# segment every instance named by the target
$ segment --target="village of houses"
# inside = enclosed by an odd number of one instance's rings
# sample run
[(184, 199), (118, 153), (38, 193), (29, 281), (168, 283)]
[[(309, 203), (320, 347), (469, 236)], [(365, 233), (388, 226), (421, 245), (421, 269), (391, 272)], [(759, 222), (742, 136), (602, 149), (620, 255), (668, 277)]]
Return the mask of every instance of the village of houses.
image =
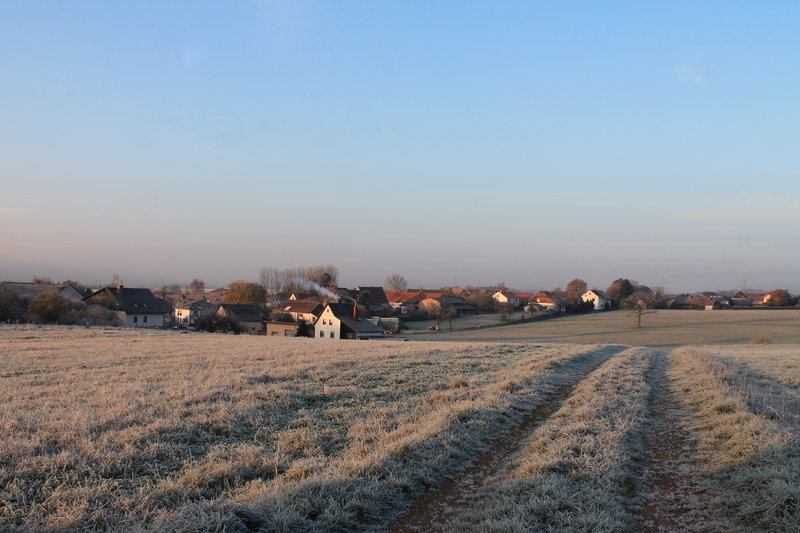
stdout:
[[(520, 319), (574, 312), (604, 312), (619, 308), (623, 302), (599, 289), (586, 289), (583, 280), (573, 280), (581, 290), (571, 295), (557, 289), (553, 291), (516, 292), (502, 286), (491, 288), (466, 288), (452, 287), (439, 289), (387, 290), (380, 286), (358, 286), (353, 289), (316, 286), (304, 292), (267, 294), (261, 302), (231, 303), (229, 288), (165, 290), (128, 287), (120, 283), (89, 291), (76, 283), (0, 282), (0, 290), (28, 301), (43, 294), (54, 294), (66, 301), (105, 308), (115, 313), (117, 325), (130, 328), (175, 328), (190, 331), (204, 329), (203, 324), (213, 317), (235, 326), (221, 331), (283, 337), (305, 336), (320, 339), (373, 339), (395, 335), (406, 329), (406, 323), (423, 320), (432, 321), (429, 329), (437, 330), (447, 321), (450, 326), (460, 318), (485, 313), (495, 313), (500, 321), (507, 321), (515, 314)], [(766, 307), (777, 294), (785, 299), (779, 305), (790, 305), (791, 296), (781, 288), (768, 293), (739, 291), (733, 294), (687, 294), (650, 300), (653, 307), (710, 311), (736, 307)], [(612, 283), (607, 292), (615, 290)], [(2, 321), (11, 321), (8, 315)], [(614, 282), (629, 282), (621, 279)]]

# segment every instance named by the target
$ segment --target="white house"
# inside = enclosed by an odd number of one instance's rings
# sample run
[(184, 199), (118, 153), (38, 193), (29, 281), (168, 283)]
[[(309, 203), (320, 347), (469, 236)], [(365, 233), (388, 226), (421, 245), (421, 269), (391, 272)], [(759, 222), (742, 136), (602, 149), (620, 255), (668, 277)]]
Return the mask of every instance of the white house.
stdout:
[(139, 288), (127, 288), (120, 284), (115, 287), (106, 287), (95, 292), (84, 298), (84, 301), (90, 304), (97, 304), (105, 306), (117, 311), (127, 327), (164, 327), (164, 317), (170, 313), (169, 305), (163, 300), (156, 298), (149, 289)]
[(358, 317), (357, 308), (354, 304), (344, 303), (328, 303), (314, 325), (315, 337), (321, 339), (362, 339), (379, 338), (383, 337), (383, 331), (365, 318)]
[(610, 310), (612, 305), (612, 299), (602, 291), (597, 289), (592, 289), (585, 292), (581, 297), (583, 302), (587, 302), (591, 301), (594, 305), (594, 310), (597, 311)]
[(206, 302), (202, 300), (197, 301), (175, 307), (174, 312), (175, 322), (178, 324), (193, 324), (202, 316), (208, 314), (215, 314), (219, 307), (219, 305)]
[(492, 295), (492, 299), (499, 303), (504, 304), (510, 304), (515, 307), (519, 305), (520, 301), (516, 294), (512, 292), (505, 290), (501, 290), (496, 292)]

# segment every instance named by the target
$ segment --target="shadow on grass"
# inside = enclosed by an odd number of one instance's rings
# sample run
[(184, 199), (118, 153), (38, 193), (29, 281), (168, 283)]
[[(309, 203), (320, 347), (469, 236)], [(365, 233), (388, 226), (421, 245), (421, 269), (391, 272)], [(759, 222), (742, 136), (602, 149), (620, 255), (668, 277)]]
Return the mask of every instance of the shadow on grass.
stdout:
[(525, 413), (546, 400), (548, 393), (555, 390), (567, 380), (575, 379), (574, 367), (579, 367), (581, 376), (627, 347), (621, 346), (605, 346), (553, 364), (540, 379), (521, 383), (516, 391), (543, 391), (544, 396), (536, 396), (532, 399), (520, 396), (516, 403), (513, 392), (508, 395), (508, 404), (454, 412), (444, 428), (424, 438), (378, 454), (374, 461), (326, 467), (321, 473), (294, 480), (279, 479), (251, 498), (234, 503), (227, 499), (194, 502), (172, 514), (164, 525), (184, 524), (194, 516), (215, 516), (219, 519), (196, 531), (215, 531), (222, 525), (225, 531), (325, 532), (374, 531), (406, 507), (427, 489), (462, 471), (483, 452), (494, 437), (518, 423)]

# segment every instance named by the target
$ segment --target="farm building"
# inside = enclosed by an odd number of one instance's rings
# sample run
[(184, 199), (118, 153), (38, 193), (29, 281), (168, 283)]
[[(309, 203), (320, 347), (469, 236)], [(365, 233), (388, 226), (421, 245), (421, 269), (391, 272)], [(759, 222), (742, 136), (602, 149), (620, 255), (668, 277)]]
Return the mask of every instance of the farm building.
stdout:
[(449, 307), (454, 317), (458, 317), (469, 316), (478, 314), (478, 308), (469, 304), (464, 300), (460, 298), (449, 296), (442, 296), (435, 298), (426, 298), (420, 302), (420, 308), (429, 313), (435, 313), (444, 305)]
[(546, 309), (553, 310), (560, 312), (564, 312), (566, 309), (566, 302), (559, 296), (549, 291), (538, 291), (529, 302), (530, 303), (536, 304)]
[(763, 305), (768, 294), (760, 293), (747, 293), (740, 291), (730, 298), (730, 302), (731, 306), (743, 307), (749, 307)]
[(419, 303), (428, 296), (424, 293), (416, 291), (409, 292), (407, 291), (386, 291), (387, 299), (391, 307), (403, 315), (406, 315), (410, 313), (415, 313), (419, 311)]

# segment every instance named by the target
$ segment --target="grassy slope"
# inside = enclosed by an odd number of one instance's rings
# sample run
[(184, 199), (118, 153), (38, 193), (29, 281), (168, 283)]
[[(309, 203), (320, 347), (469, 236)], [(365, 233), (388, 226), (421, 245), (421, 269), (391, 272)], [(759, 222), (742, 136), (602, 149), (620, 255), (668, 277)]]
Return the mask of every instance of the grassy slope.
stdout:
[(210, 530), (223, 526), (232, 531), (249, 521), (274, 530), (348, 530), (380, 522), (381, 517), (478, 451), (483, 438), (519, 415), (511, 406), (529, 407), (572, 369), (571, 361), (585, 353), (604, 358), (594, 347), (494, 345), (457, 343), (321, 342), (317, 340), (105, 330), (0, 328), (0, 465), (0, 527), (59, 528)]
[(608, 343), (628, 345), (659, 347), (674, 347), (690, 344), (712, 344), (749, 343), (755, 337), (763, 335), (769, 337), (774, 343), (800, 343), (800, 310), (692, 311), (670, 310), (660, 310), (656, 314), (643, 316), (643, 329), (635, 329), (634, 319), (628, 316), (625, 311), (619, 311), (567, 317), (537, 322), (480, 330), (418, 334), (413, 338), (420, 339), (450, 341), (499, 341), (585, 343)]

